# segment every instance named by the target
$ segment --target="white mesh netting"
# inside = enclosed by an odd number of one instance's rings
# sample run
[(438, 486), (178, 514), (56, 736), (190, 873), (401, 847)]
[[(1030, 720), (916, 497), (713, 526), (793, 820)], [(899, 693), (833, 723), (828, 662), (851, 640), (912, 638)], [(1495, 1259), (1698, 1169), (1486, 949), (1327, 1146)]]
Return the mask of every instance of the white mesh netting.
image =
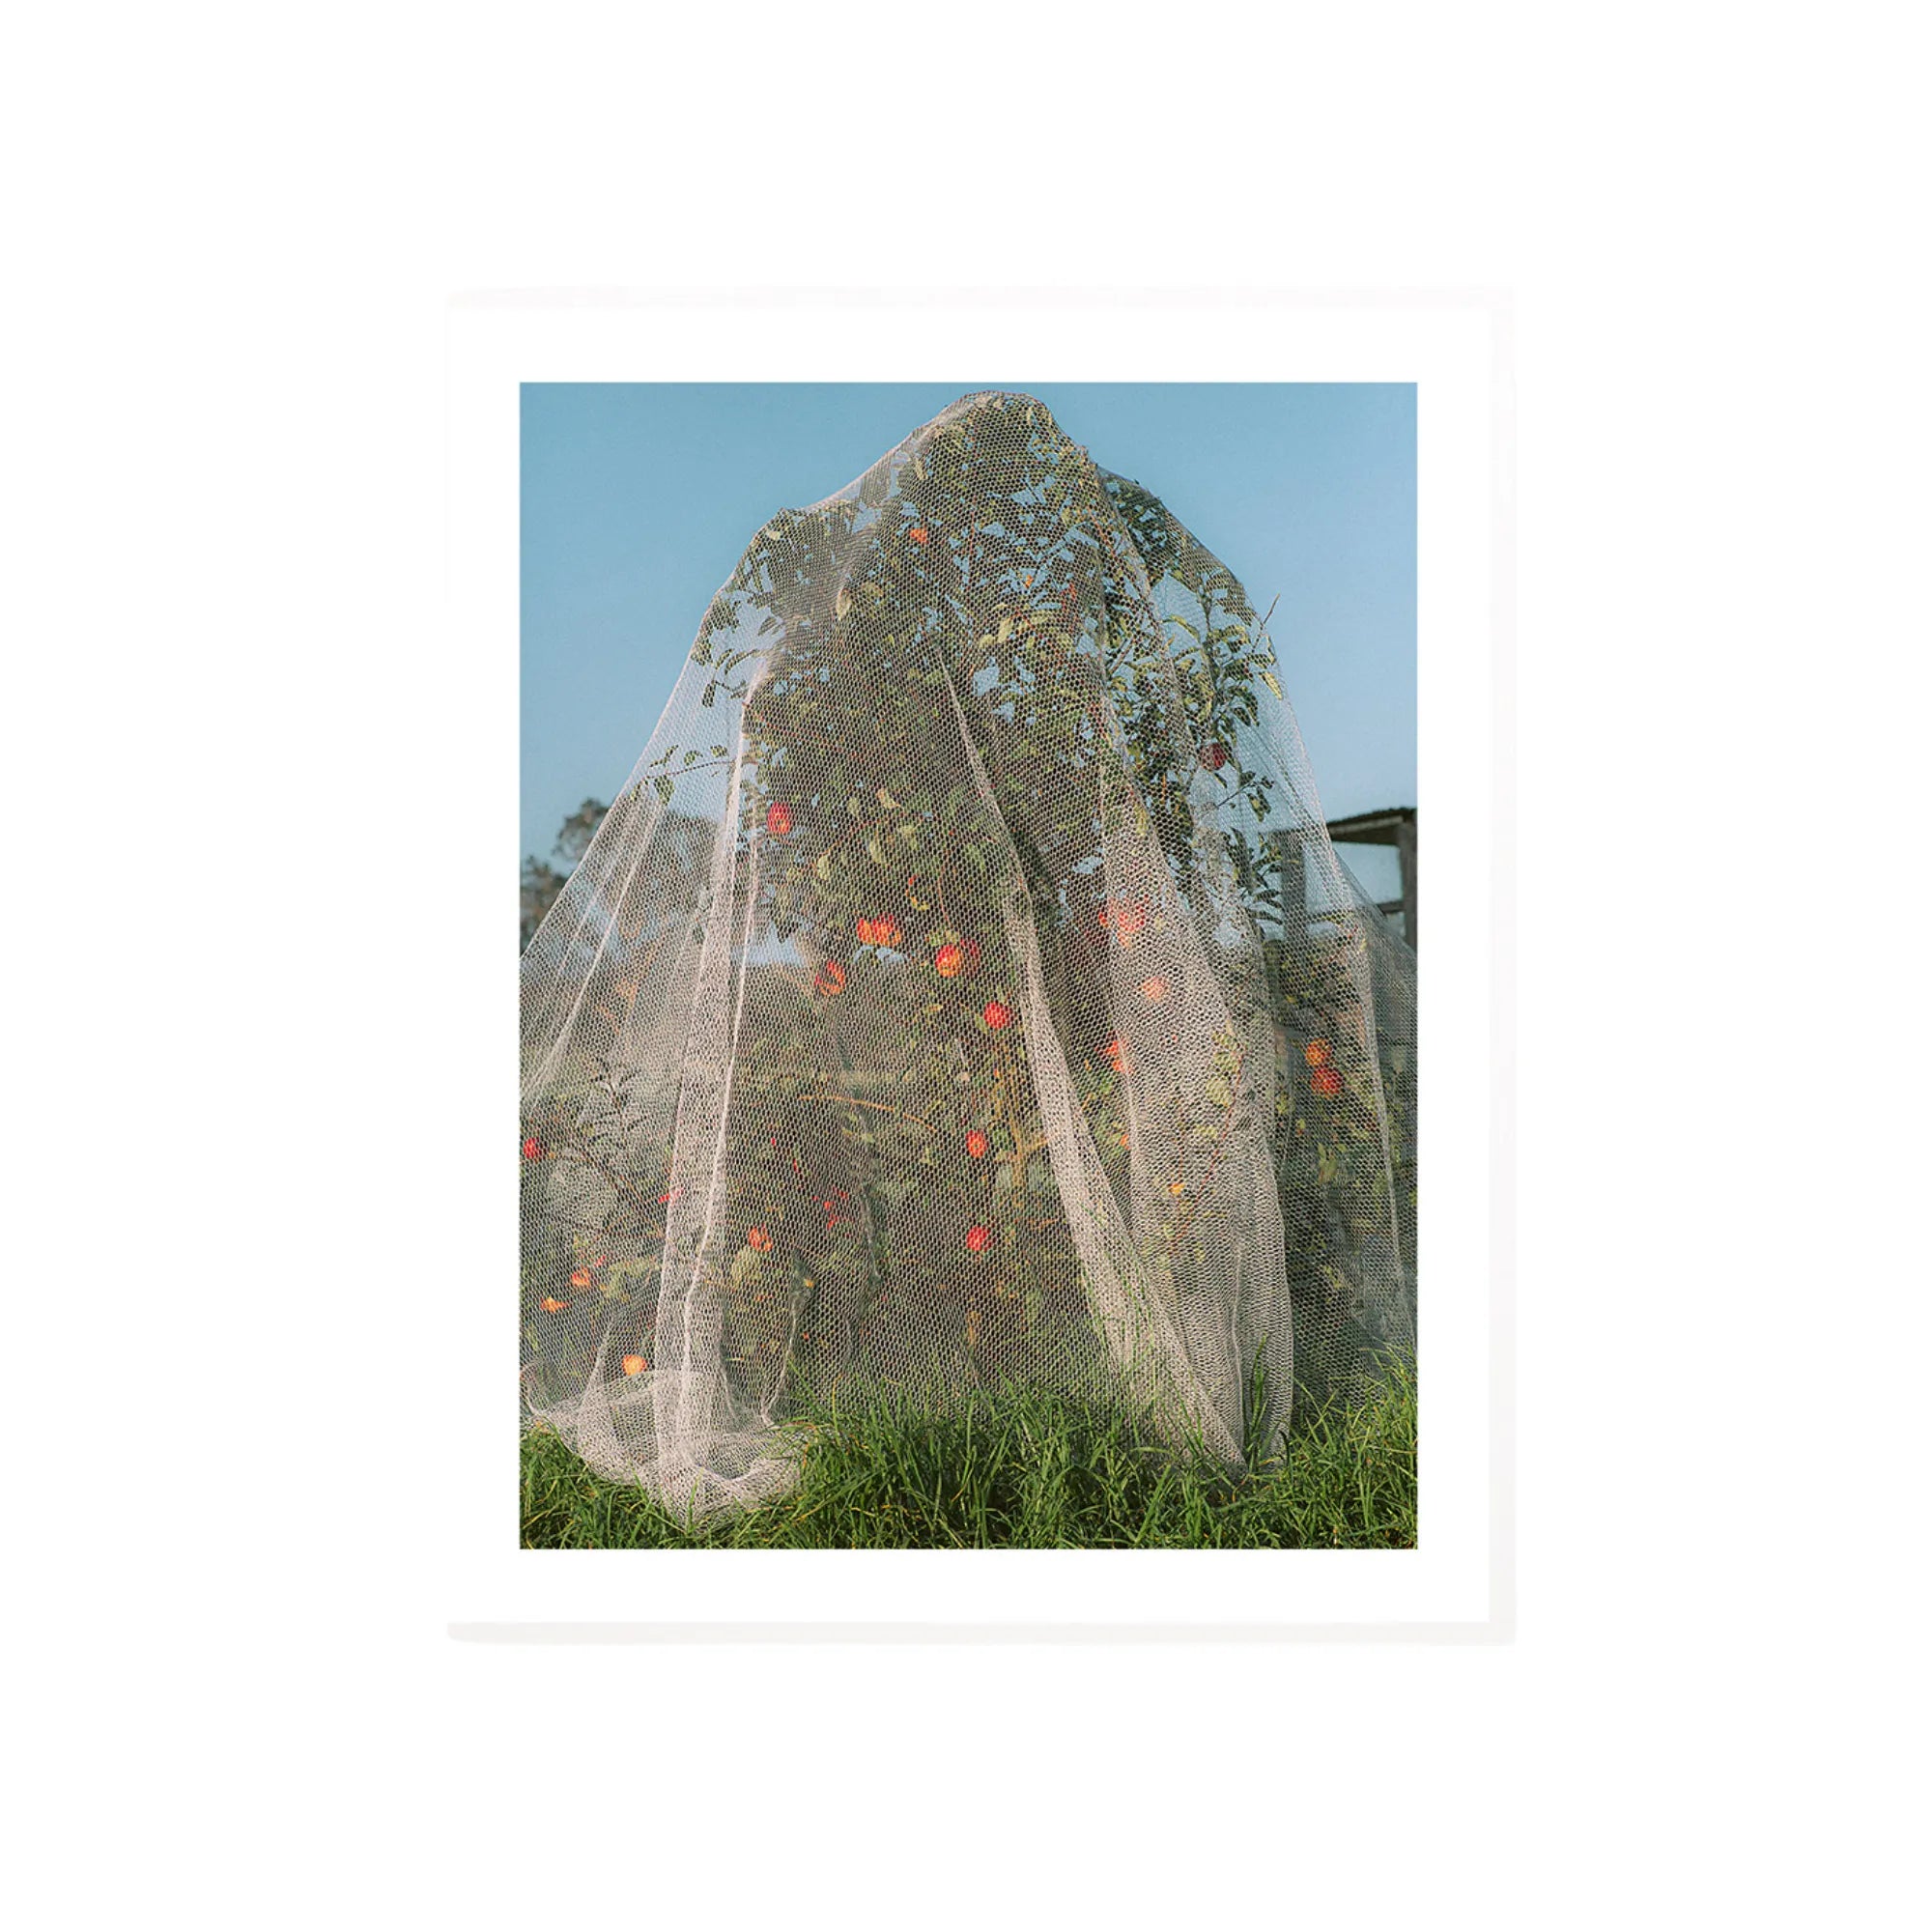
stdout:
[(930, 1401), (1000, 1379), (1128, 1400), (1163, 1434), (1233, 1462), (1285, 1426), (1292, 1398), (1359, 1394), (1414, 1338), (1414, 955), (1336, 859), (1263, 626), (1237, 582), (1144, 489), (1099, 469), (1032, 397), (967, 396), (823, 503), (772, 518), (712, 604), (650, 745), (522, 959), (523, 1401), (596, 1468), (696, 1515), (780, 1495), (798, 1469), (785, 1420), (802, 1399), (896, 1383)]

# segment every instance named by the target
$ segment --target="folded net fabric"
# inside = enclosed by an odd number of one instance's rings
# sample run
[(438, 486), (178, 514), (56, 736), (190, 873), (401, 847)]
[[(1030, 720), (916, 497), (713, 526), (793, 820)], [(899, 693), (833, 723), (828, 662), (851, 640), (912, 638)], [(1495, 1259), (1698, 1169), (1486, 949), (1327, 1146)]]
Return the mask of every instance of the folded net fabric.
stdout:
[(1147, 490), (1098, 469), (1035, 398), (995, 392), (963, 398), (831, 498), (771, 519), (709, 608), (658, 729), (522, 961), (522, 1399), (594, 1466), (693, 1515), (772, 1499), (796, 1480), (798, 1406), (893, 1385), (933, 1405), (1000, 1380), (1125, 1401), (1157, 1432), (1233, 1463), (1285, 1427), (1292, 1400), (1358, 1395), (1415, 1342), (1414, 955), (1336, 859), (1263, 626), (1237, 582)]

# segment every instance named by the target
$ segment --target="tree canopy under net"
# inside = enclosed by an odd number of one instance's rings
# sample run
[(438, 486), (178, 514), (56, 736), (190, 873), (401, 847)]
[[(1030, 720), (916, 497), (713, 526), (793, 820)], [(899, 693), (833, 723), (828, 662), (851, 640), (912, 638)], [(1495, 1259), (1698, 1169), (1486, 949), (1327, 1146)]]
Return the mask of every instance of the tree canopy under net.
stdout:
[(1296, 1399), (1358, 1396), (1415, 1343), (1414, 956), (1334, 854), (1264, 627), (1236, 580), (1144, 488), (1099, 469), (1033, 397), (996, 392), (964, 397), (826, 501), (771, 519), (703, 615), (689, 661), (636, 769), (522, 956), (522, 1400), (597, 1469), (697, 1516), (780, 1495), (799, 1469), (788, 1419), (803, 1402), (891, 1388), (935, 1404), (1001, 1380), (1129, 1403), (1156, 1433), (1232, 1463), (1277, 1437)]

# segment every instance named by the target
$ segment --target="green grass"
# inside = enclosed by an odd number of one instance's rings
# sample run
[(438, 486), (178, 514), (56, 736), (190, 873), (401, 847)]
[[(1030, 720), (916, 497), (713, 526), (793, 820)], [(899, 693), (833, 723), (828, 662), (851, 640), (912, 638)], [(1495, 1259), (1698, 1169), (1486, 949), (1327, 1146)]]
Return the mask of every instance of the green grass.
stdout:
[(937, 1417), (908, 1401), (824, 1411), (809, 1422), (803, 1475), (793, 1493), (764, 1508), (686, 1525), (636, 1487), (602, 1481), (553, 1435), (534, 1431), (524, 1437), (522, 1468), (523, 1543), (526, 1548), (1413, 1548), (1416, 1534), (1416, 1408), (1413, 1377), (1400, 1373), (1376, 1400), (1350, 1410), (1334, 1405), (1298, 1416), (1282, 1455), (1242, 1474), (1153, 1445), (1120, 1413), (1088, 1402), (1017, 1391), (976, 1391)]

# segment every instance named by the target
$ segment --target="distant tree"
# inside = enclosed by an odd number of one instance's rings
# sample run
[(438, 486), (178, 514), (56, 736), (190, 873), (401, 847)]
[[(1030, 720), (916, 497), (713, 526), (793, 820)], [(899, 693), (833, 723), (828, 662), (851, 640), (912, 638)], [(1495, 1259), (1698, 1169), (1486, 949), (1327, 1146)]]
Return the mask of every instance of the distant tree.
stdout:
[(521, 885), (520, 950), (526, 947), (582, 856), (609, 808), (605, 803), (588, 798), (563, 823), (551, 852), (554, 865), (528, 853), (522, 864)]

